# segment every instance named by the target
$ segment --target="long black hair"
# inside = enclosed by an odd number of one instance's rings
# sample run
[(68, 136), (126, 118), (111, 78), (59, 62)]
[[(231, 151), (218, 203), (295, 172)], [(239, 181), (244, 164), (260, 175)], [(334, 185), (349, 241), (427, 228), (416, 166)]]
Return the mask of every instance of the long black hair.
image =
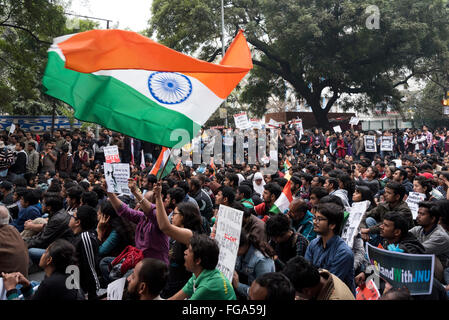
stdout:
[(110, 201), (108, 200), (103, 202), (100, 208), (101, 213), (106, 216), (110, 216), (109, 223), (109, 232), (114, 230), (118, 233), (120, 237), (125, 243), (130, 245), (134, 245), (134, 231), (131, 225), (128, 220), (121, 218), (123, 217), (118, 216)]
[(182, 202), (176, 205), (179, 212), (183, 217), (183, 222), (184, 228), (190, 229), (192, 232), (203, 233), (204, 233), (204, 228), (203, 230), (201, 216), (199, 209), (192, 203), (188, 202)]
[(373, 194), (370, 188), (366, 186), (361, 185), (357, 185), (354, 189), (362, 195), (362, 200), (360, 201), (364, 201), (369, 200), (371, 203), (368, 209), (369, 210), (377, 206), (377, 205), (374, 199)]

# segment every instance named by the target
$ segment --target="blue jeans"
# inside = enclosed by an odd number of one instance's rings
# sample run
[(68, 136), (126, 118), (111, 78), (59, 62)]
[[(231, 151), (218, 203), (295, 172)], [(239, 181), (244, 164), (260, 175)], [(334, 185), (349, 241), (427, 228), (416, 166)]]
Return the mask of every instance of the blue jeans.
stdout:
[[(372, 245), (376, 247), (381, 243), (382, 239), (379, 234), (376, 234), (370, 233), (370, 238), (369, 243)], [(378, 224), (378, 223), (374, 218), (370, 217), (369, 216), (366, 220), (366, 224), (368, 228), (372, 227)]]
[(102, 276), (106, 283), (108, 283), (112, 282), (112, 280), (109, 276), (111, 264), (115, 257), (105, 257), (100, 260), (99, 266), (101, 273)]
[(2, 178), (6, 177), (8, 173), (8, 169), (4, 169), (6, 170), (1, 170), (0, 173), (0, 177)]
[(42, 255), (45, 253), (45, 249), (37, 248), (29, 248), (28, 251), (30, 260), (35, 264), (38, 265)]

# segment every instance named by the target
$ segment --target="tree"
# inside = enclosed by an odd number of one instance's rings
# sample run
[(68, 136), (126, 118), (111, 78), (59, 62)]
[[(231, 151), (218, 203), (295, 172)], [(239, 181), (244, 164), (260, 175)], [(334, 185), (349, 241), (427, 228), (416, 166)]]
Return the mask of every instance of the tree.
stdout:
[[(345, 95), (364, 95), (358, 99), (345, 101), (359, 108), (370, 108), (381, 105), (385, 110), (388, 105), (399, 106), (401, 97), (398, 87), (414, 77), (429, 73), (428, 60), (448, 51), (448, 9), (446, 0), (236, 0), (225, 0), (225, 28), (228, 35), (235, 35), (239, 29), (244, 29), (248, 41), (253, 49), (253, 62), (255, 66), (248, 78), (248, 84), (242, 94), (243, 100), (256, 105), (255, 111), (258, 115), (265, 113), (268, 99), (272, 94), (280, 96), (284, 94), (285, 80), (294, 90), (298, 99), (304, 99), (311, 108), (320, 127), (329, 127), (327, 115), (334, 103)], [(154, 0), (152, 8), (153, 13), (147, 33), (171, 48), (191, 54), (200, 51), (199, 58), (212, 61), (220, 54), (220, 1), (208, 0)], [(321, 99), (324, 91), (331, 95), (325, 106), (321, 108)]]
[(62, 1), (50, 0), (0, 0), (0, 111), (18, 115), (29, 115), (50, 114), (54, 107), (58, 108), (67, 106), (61, 102), (43, 94), (41, 81), (47, 61), (47, 51), (52, 42), (53, 38), (71, 33), (88, 30), (98, 27), (98, 23), (86, 20), (76, 20), (67, 18), (64, 14), (66, 3)]

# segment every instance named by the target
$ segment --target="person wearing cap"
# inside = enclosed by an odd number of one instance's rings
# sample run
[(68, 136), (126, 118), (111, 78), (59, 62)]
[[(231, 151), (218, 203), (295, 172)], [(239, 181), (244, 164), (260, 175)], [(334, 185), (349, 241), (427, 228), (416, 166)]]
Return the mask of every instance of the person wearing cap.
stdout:
[(14, 203), (15, 202), (13, 196), (13, 185), (8, 181), (4, 181), (0, 183), (0, 191), (3, 196), (2, 203), (6, 205), (10, 205)]

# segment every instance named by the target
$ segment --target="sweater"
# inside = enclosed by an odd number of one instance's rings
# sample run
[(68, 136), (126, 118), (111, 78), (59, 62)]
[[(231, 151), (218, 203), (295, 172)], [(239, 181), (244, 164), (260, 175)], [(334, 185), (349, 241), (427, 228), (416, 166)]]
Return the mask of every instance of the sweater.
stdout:
[(26, 278), (28, 274), (28, 265), (29, 261), (28, 252), (26, 245), (17, 229), (10, 225), (0, 225), (0, 275), (2, 271), (6, 273), (17, 272), (21, 272)]
[(444, 268), (449, 267), (449, 235), (439, 223), (434, 229), (427, 234), (425, 234), (423, 227), (419, 226), (412, 228), (409, 232), (415, 236), (418, 240), (425, 248), (425, 253), (430, 254), (435, 254), (440, 260)]

